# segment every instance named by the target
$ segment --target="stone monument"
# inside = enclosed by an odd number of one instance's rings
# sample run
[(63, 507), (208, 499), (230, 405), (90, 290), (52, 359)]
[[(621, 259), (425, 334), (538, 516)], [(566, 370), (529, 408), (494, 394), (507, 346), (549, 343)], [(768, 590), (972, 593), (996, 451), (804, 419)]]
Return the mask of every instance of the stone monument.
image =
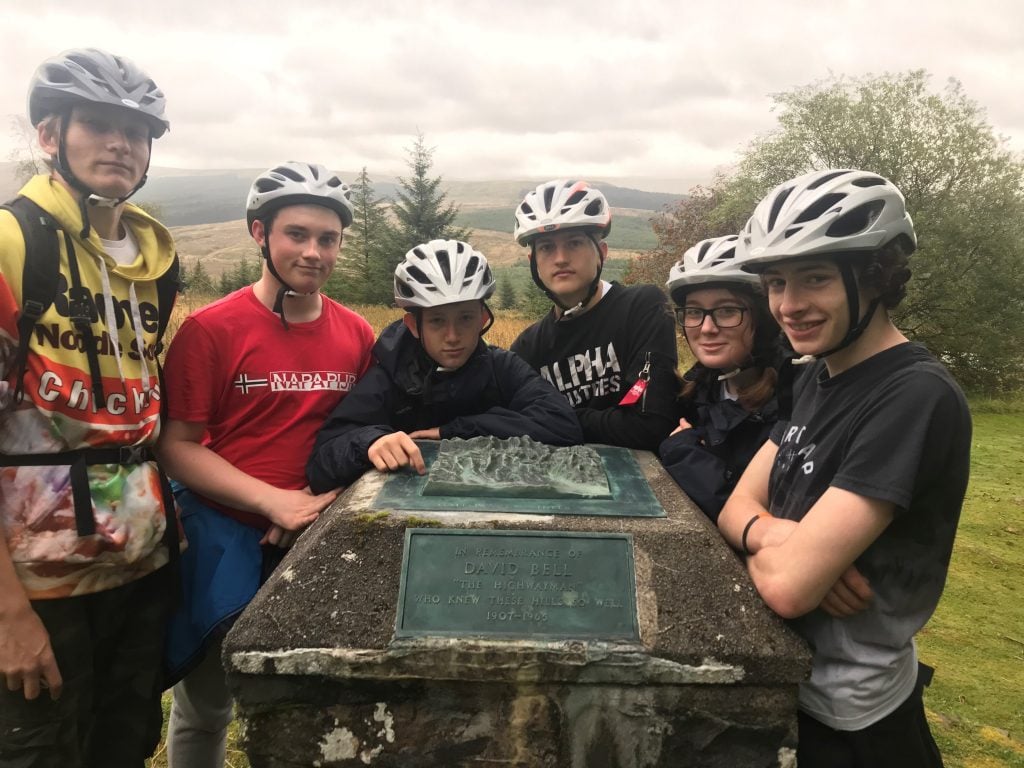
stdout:
[[(809, 671), (810, 654), (801, 641), (762, 604), (736, 555), (649, 453), (597, 445), (562, 455), (501, 442), (474, 449), (421, 443), (429, 474), (367, 472), (301, 538), (225, 639), (224, 658), (245, 730), (245, 746), (253, 768), (293, 766), (548, 766), (560, 768), (652, 768), (664, 766), (794, 766), (796, 687)], [(596, 457), (605, 478), (587, 474)]]

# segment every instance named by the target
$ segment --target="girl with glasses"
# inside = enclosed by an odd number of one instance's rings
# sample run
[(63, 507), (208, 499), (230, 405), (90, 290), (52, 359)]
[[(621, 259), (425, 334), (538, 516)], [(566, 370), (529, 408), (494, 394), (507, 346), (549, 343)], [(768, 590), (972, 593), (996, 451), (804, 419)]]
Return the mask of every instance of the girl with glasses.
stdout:
[(659, 455), (664, 466), (684, 491), (713, 522), (749, 460), (763, 444), (776, 420), (777, 406), (775, 397), (778, 326), (768, 312), (758, 277), (742, 270), (735, 262), (736, 235), (704, 240), (687, 250), (680, 261), (671, 268), (667, 286), (674, 303), (677, 323), (697, 363), (685, 374), (677, 403), (679, 426), (660, 444)]

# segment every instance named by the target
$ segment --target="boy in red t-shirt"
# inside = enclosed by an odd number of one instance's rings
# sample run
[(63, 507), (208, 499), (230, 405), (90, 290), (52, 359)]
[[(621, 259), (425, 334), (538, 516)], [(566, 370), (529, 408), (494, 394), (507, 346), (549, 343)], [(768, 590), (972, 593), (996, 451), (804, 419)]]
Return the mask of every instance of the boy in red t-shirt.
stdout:
[(159, 455), (167, 474), (185, 487), (177, 493), (189, 547), (182, 557), (184, 601), (171, 623), (166, 660), (171, 679), (177, 679), (168, 733), (168, 754), (170, 766), (223, 765), (227, 728), (232, 716), (232, 703), (220, 661), (220, 640), (278, 560), (290, 536), (310, 524), (335, 498), (338, 490), (313, 495), (306, 486), (304, 467), (318, 427), (370, 365), (374, 333), (366, 320), (320, 293), (336, 262), (344, 228), (353, 222), (348, 187), (323, 166), (289, 162), (268, 171), (255, 180), (247, 201), (247, 224), (264, 257), (262, 277), (255, 283), (193, 313), (182, 325), (169, 349), (165, 371), (169, 418), (159, 443)]

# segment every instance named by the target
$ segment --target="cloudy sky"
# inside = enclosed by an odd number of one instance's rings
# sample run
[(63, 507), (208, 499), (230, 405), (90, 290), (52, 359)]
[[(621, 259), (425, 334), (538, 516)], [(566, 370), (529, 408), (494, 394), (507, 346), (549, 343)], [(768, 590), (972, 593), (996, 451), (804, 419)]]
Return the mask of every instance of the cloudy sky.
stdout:
[[(454, 179), (581, 177), (635, 182), (670, 192), (709, 179), (715, 168), (730, 163), (751, 138), (774, 125), (770, 95), (836, 74), (855, 75), (926, 68), (938, 90), (948, 77), (960, 78), (969, 96), (986, 108), (990, 122), (1018, 150), (1024, 150), (1024, 5), (1017, 0), (886, 2), (765, 0), (631, 0), (547, 0), (404, 0), (165, 0), (159, 3), (98, 0), (76, 2), (0, 0), (0, 116), (24, 114), (27, 84), (39, 61), (69, 47), (99, 46), (135, 59), (167, 93), (172, 131), (155, 146), (154, 165), (187, 168), (257, 168), (290, 158), (317, 161), (344, 172), (365, 166), (378, 179), (403, 171), (404, 153), (417, 129), (435, 149), (435, 171)], [(0, 160), (16, 144), (10, 132), (0, 130)]]

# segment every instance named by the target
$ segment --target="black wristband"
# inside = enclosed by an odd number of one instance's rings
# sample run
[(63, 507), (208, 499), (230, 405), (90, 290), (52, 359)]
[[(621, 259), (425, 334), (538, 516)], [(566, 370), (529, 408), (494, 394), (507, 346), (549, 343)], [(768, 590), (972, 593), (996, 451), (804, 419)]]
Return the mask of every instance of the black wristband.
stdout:
[(749, 556), (753, 554), (748, 547), (747, 541), (749, 532), (755, 522), (765, 515), (764, 513), (758, 513), (750, 519), (744, 528), (741, 537), (741, 546), (743, 553)]

